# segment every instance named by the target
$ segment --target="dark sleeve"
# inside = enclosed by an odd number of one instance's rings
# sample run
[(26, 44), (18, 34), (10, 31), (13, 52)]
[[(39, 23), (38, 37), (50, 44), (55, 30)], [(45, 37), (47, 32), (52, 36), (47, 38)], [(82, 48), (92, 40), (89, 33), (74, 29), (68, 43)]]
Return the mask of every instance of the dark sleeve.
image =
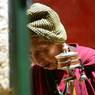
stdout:
[(56, 75), (55, 71), (51, 71), (43, 69), (43, 68), (36, 65), (32, 67), (32, 78), (33, 82), (31, 83), (33, 83), (33, 87), (34, 95), (58, 95), (58, 92), (56, 88)]

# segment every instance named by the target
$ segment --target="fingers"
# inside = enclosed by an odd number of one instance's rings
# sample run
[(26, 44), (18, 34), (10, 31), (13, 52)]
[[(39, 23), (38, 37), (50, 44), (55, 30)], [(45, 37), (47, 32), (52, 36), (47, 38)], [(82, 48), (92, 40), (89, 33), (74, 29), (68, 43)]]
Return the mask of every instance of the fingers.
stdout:
[(58, 68), (61, 69), (59, 68), (70, 66), (71, 62), (71, 60), (69, 58), (68, 60), (60, 62), (58, 62)]

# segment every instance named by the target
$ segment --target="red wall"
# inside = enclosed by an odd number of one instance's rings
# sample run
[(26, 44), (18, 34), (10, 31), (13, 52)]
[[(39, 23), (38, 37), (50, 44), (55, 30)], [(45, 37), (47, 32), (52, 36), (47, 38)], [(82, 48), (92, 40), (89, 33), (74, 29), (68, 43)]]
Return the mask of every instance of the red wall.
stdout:
[(95, 0), (35, 0), (32, 2), (39, 2), (47, 5), (53, 8), (60, 16), (61, 20), (64, 25), (68, 35), (68, 42), (78, 43), (78, 44), (90, 47), (95, 48)]

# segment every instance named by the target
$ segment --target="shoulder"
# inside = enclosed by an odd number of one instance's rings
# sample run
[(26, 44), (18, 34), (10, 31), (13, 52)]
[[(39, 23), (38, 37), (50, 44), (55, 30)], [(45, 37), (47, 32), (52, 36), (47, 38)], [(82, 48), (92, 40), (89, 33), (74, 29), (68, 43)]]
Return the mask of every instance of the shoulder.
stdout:
[(70, 43), (69, 45), (73, 47), (75, 47), (75, 50), (78, 52), (86, 54), (85, 53), (95, 54), (95, 49), (89, 47), (78, 45), (80, 44), (74, 43)]
[(83, 46), (79, 46), (78, 44), (77, 49), (78, 54), (79, 53), (80, 58), (81, 58), (83, 63), (87, 65), (95, 65), (95, 49)]
[(95, 49), (89, 47), (81, 46), (77, 44), (76, 50), (79, 52), (86, 54), (93, 55), (94, 54), (95, 56)]
[[(95, 49), (89, 47), (81, 46), (77, 44), (73, 44), (74, 47), (75, 47), (76, 51), (78, 52), (80, 58), (84, 64), (85, 62), (88, 63), (88, 62), (92, 62), (92, 63), (94, 62), (95, 63)], [(72, 44), (70, 44), (72, 46)], [(93, 62), (92, 61), (93, 61)]]

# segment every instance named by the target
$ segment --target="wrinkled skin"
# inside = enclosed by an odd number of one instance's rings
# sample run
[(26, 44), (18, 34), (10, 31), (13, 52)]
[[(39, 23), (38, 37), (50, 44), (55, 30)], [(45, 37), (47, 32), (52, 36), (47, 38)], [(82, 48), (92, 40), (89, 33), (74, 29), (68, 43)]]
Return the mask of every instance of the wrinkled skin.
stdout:
[(38, 37), (32, 37), (32, 44), (31, 42), (32, 46), (32, 47), (30, 51), (32, 54), (31, 53), (32, 57), (32, 64), (35, 64), (40, 66), (44, 68), (45, 69), (52, 70), (57, 68), (57, 60), (55, 58), (56, 55), (62, 52), (62, 44), (59, 44), (55, 43), (57, 44), (47, 41), (48, 40), (44, 40)]

